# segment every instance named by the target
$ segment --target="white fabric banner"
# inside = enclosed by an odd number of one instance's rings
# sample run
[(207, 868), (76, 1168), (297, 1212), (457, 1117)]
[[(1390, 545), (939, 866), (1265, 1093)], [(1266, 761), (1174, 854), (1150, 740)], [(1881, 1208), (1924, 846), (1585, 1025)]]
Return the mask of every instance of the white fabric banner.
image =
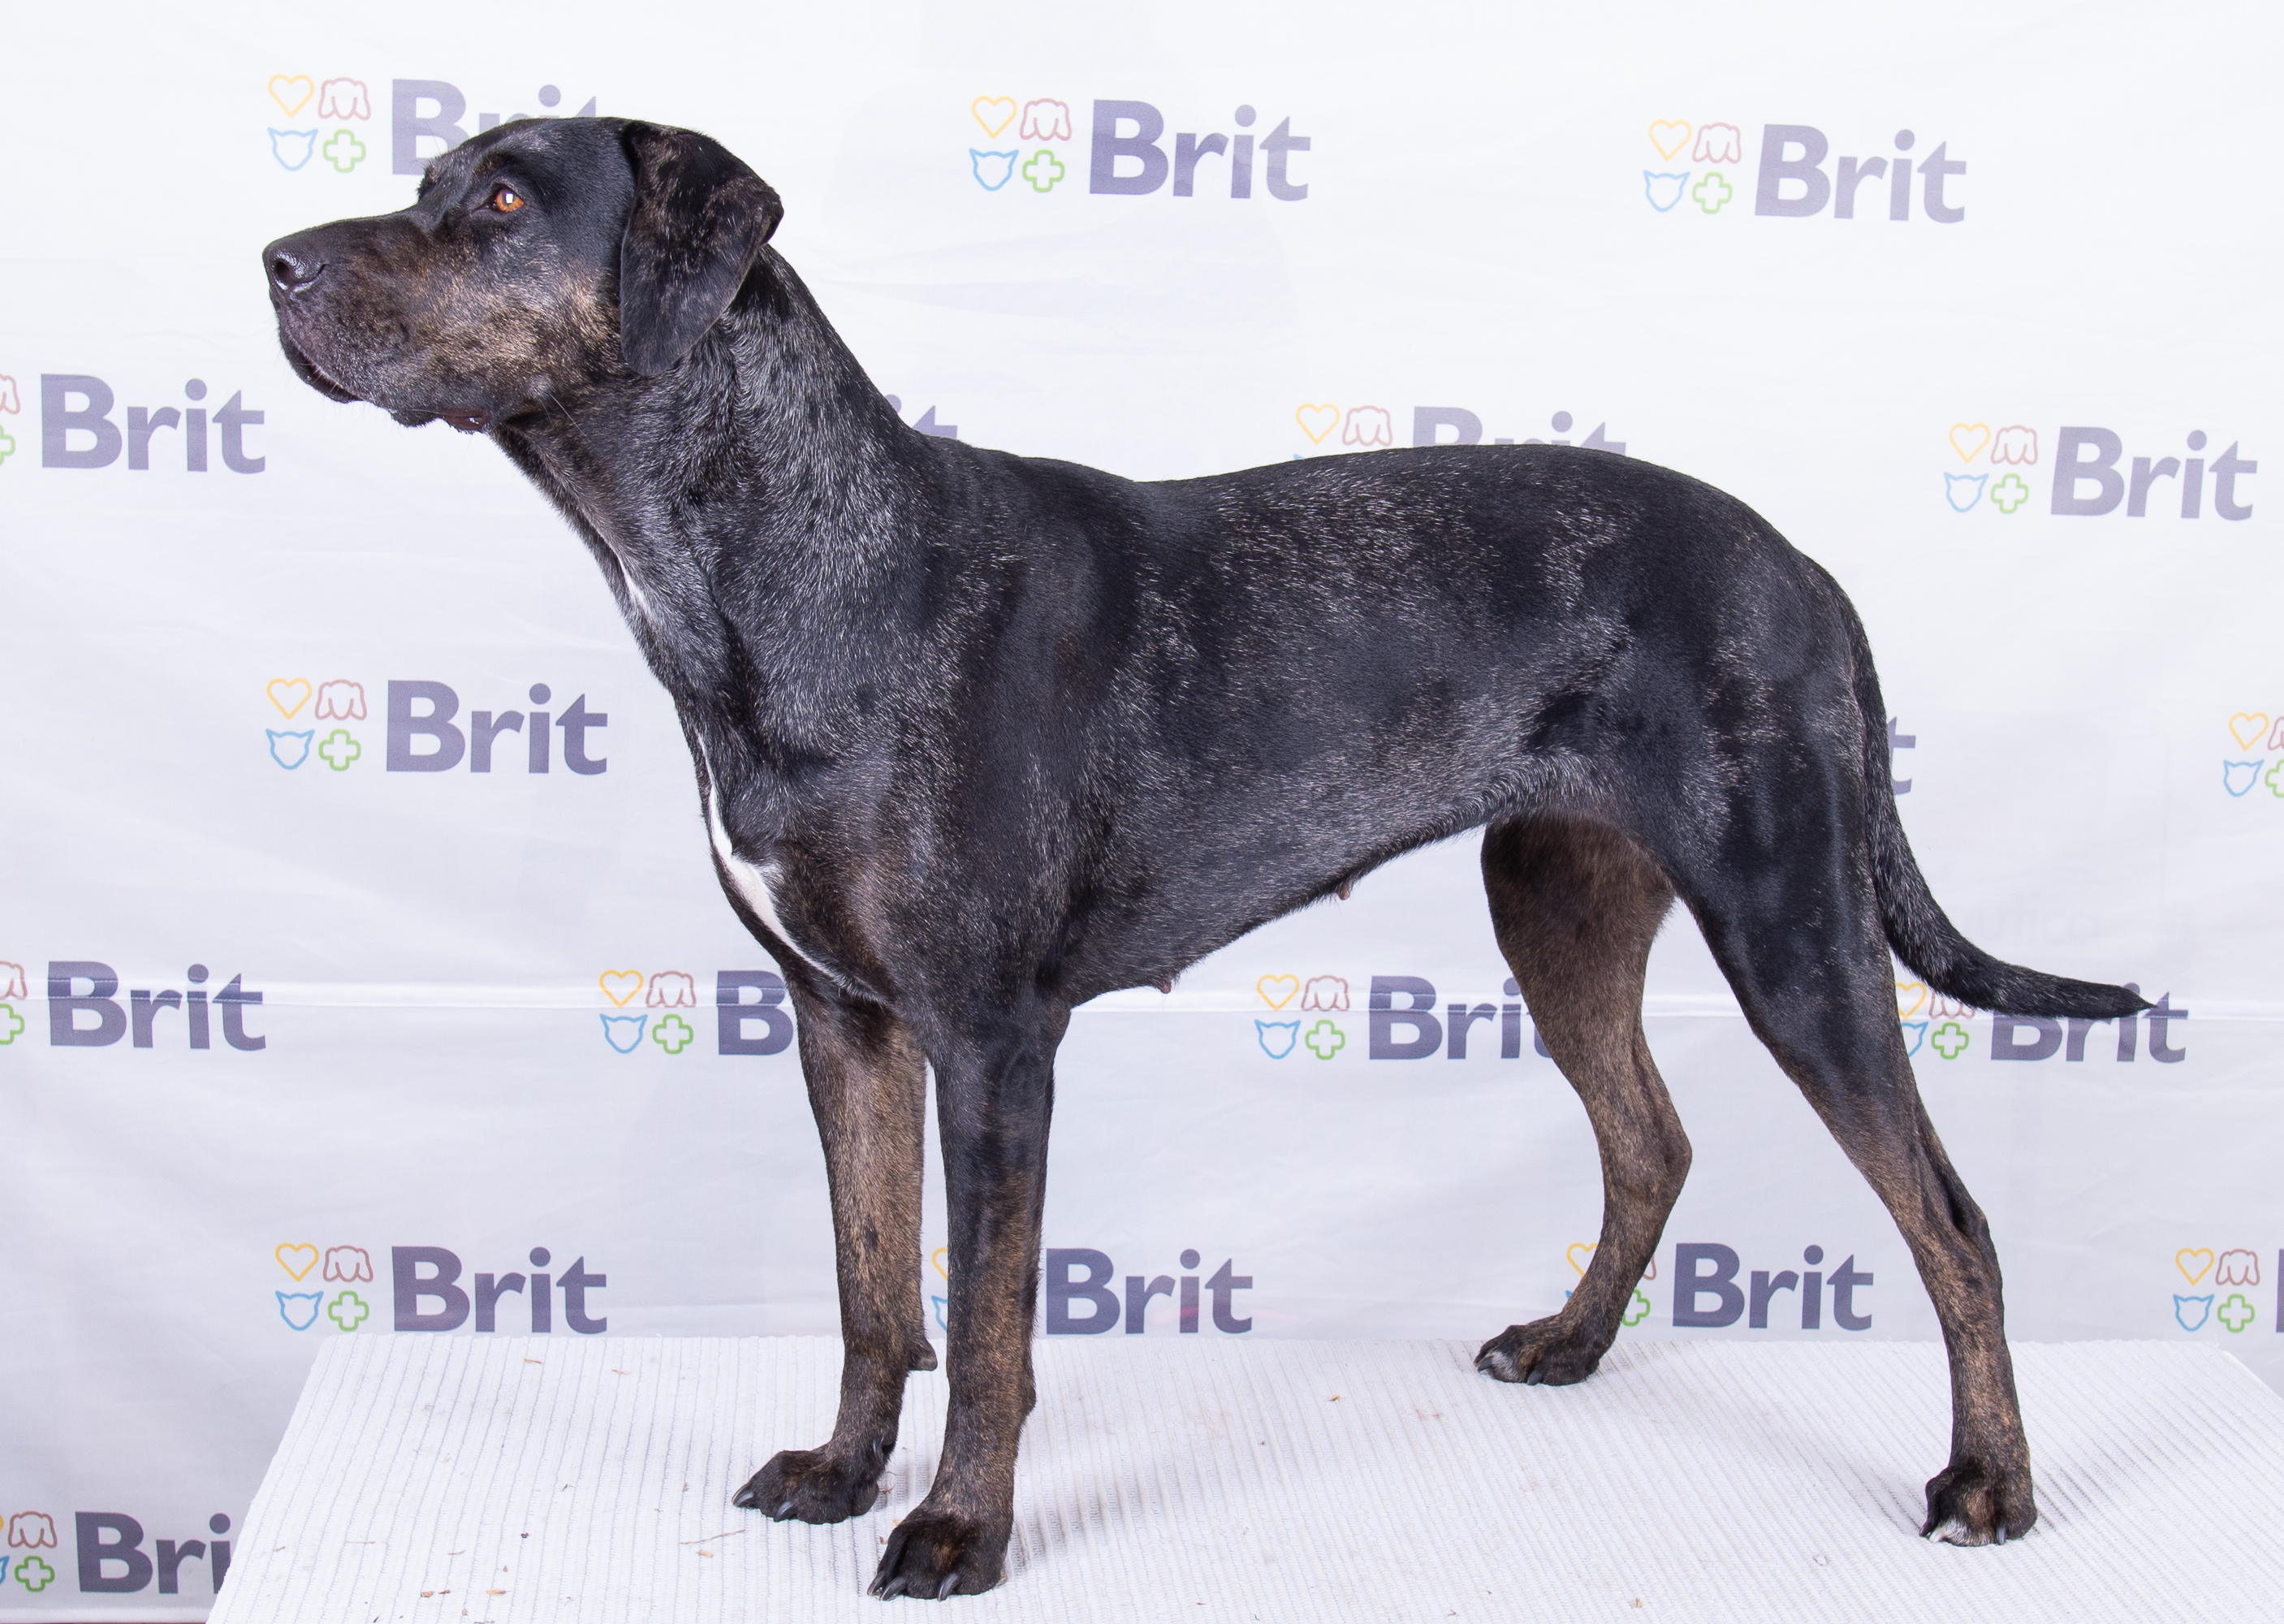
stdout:
[[(287, 230), (404, 206), (426, 158), (506, 117), (634, 114), (716, 134), (785, 196), (778, 244), (906, 420), (937, 434), (1154, 479), (1427, 442), (1565, 440), (1686, 470), (1750, 502), (1850, 592), (1881, 660), (1905, 823), (1940, 902), (1981, 946), (2051, 972), (2138, 984), (2159, 1008), (2134, 1023), (2006, 1022), (1952, 1007), (1898, 969), (1897, 1004), (1931, 1116), (1997, 1234), (2017, 1338), (2194, 1338), (2284, 1380), (2276, 844), (2284, 828), (2284, 682), (2270, 640), (2281, 454), (2274, 212), (2251, 201), (2280, 25), (2264, 8), (1724, 7), (1154, 8), (387, 6), (333, 16), (219, 3), (16, 12), (1, 66), (0, 691), (8, 694), (0, 985), (0, 1618), (199, 1618), (317, 1345), (335, 1336), (832, 1333), (837, 1329), (824, 1172), (773, 969), (719, 897), (679, 728), (577, 542), (490, 445), (316, 396), (278, 353), (257, 252)], [(1196, 966), (1174, 990), (1107, 996), (1077, 1013), (1060, 1063), (1042, 1326), (1051, 1336), (1483, 1337), (1558, 1306), (1600, 1226), (1593, 1138), (1497, 956), (1469, 838), (1418, 854)], [(1685, 913), (1654, 958), (1647, 1028), (1697, 1157), (1626, 1336), (1930, 1339), (1937, 1325), (1889, 1217), (1747, 1027)], [(943, 1298), (941, 1181), (930, 1181), (927, 1291)]]

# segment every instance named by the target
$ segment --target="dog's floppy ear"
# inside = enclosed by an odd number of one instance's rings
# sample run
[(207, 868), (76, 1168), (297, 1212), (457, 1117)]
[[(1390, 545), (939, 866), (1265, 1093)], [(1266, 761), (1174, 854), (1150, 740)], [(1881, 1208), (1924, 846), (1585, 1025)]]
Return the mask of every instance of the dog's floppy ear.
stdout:
[(622, 138), (634, 176), (635, 193), (620, 247), (619, 309), (622, 354), (630, 369), (645, 376), (656, 375), (683, 358), (726, 310), (783, 214), (776, 192), (719, 143), (696, 132), (631, 122), (622, 128)]

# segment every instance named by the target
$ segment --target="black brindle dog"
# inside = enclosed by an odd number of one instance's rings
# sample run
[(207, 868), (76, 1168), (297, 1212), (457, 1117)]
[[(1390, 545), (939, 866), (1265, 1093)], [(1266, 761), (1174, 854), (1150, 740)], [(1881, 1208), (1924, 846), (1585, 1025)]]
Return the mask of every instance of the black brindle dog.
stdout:
[(2131, 992), (2001, 964), (1964, 939), (1933, 900), (1898, 825), (1882, 702), (1861, 624), (1835, 582), (1739, 502), (1688, 478), (1602, 451), (1544, 446), (1390, 450), (1155, 484), (920, 435), (900, 422), (768, 240), (782, 210), (772, 188), (707, 137), (614, 118), (504, 124), (436, 160), (408, 209), (287, 236), (262, 254), (286, 355), (322, 394), (488, 435), (552, 501), (592, 552), (685, 730), (722, 884), (738, 916), (784, 967), (829, 1173), (845, 1355), (836, 1429), (821, 1448), (777, 1454), (736, 1497), (774, 1518), (829, 1523), (868, 1510), (896, 1435), (905, 1374), (935, 1363), (923, 1322), (919, 1237), (926, 1066), (934, 1065), (950, 1213), (950, 1418), (932, 1488), (889, 1538), (872, 1589), (883, 1596), (983, 1591), (1002, 1577), (1020, 1430), (1036, 1399), (1030, 1354), (1055, 1053), (1075, 1006), (1115, 988), (1169, 985), (1186, 965), (1401, 854), (1477, 825), (1496, 938), (1600, 1139), (1607, 1208), (1592, 1267), (1560, 1314), (1496, 1335), (1476, 1362), (1502, 1381), (1576, 1383), (1609, 1347), (1692, 1158), (1639, 1025), (1650, 944), (1677, 895), (1688, 906), (1751, 1024), (1894, 1214), (1943, 1323), (1954, 1393), (1951, 1462), (1928, 1486), (1927, 1531), (1973, 1544), (2022, 1534), (2037, 1517), (1991, 1234), (1921, 1107), (1894, 1008), (1890, 950), (1928, 984), (1975, 1008), (2110, 1018), (2147, 1007)]

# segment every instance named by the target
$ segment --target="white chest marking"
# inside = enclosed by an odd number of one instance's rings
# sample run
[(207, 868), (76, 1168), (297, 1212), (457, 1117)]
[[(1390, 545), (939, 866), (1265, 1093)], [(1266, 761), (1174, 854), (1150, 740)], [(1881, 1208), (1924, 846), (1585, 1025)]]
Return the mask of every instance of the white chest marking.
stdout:
[(812, 968), (839, 985), (847, 985), (837, 972), (801, 946), (785, 923), (774, 899), (774, 888), (782, 872), (775, 863), (756, 864), (735, 855), (726, 826), (720, 814), (718, 792), (709, 787), (706, 810), (711, 842), (724, 870), (740, 897), (757, 914), (774, 936)]
[(657, 617), (647, 596), (631, 570), (628, 569), (622, 557), (620, 561), (622, 579), (630, 604), (645, 621), (653, 625), (658, 624)]

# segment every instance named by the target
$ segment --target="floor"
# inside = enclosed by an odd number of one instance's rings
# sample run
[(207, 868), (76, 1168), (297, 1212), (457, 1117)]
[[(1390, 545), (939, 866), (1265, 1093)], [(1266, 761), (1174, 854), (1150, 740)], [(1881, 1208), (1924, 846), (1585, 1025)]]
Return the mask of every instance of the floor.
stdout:
[[(1459, 1343), (1052, 1338), (1036, 1347), (1041, 1401), (1025, 1432), (1009, 1581), (989, 1595), (946, 1604), (964, 1620), (1944, 1620), (2260, 1619), (2284, 1612), (2284, 1400), (2217, 1350), (2138, 1343), (2017, 1345), (2019, 1380), (2039, 1475), (2040, 1526), (2008, 1547), (1961, 1550), (1917, 1540), (1924, 1481), (1946, 1458), (1949, 1397), (1940, 1348), (1921, 1344), (1774, 1345), (1624, 1341), (1589, 1383), (1521, 1389), (1477, 1376)], [(493, 1624), (881, 1619), (865, 1584), (889, 1527), (924, 1492), (935, 1463), (947, 1390), (941, 1373), (914, 1377), (880, 1504), (839, 1526), (779, 1526), (729, 1506), (736, 1487), (778, 1447), (815, 1445), (830, 1431), (839, 1345), (812, 1338), (648, 1339), (343, 1337), (327, 1345), (252, 1511), (214, 1624)]]

